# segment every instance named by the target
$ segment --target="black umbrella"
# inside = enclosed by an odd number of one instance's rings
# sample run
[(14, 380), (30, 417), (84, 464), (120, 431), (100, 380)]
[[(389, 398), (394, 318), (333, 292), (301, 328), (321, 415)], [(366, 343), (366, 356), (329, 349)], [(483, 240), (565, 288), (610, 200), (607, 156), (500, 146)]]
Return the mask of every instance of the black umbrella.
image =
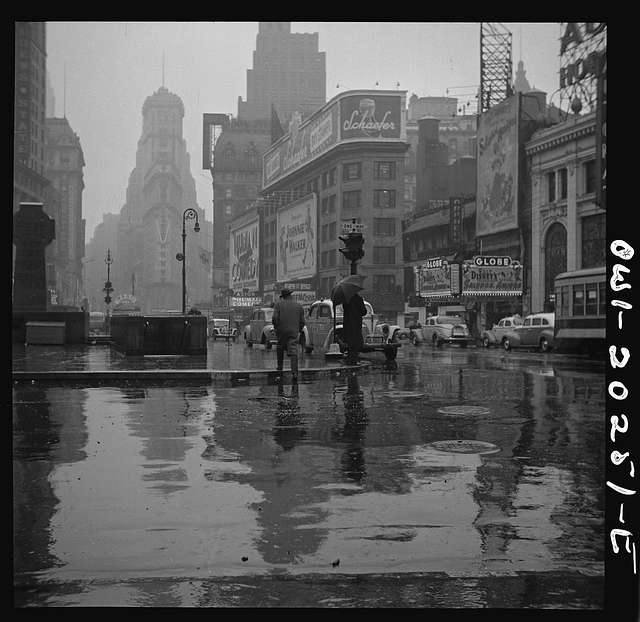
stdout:
[(365, 275), (349, 275), (338, 282), (333, 288), (331, 297), (335, 305), (336, 304), (348, 303), (355, 294), (364, 288)]

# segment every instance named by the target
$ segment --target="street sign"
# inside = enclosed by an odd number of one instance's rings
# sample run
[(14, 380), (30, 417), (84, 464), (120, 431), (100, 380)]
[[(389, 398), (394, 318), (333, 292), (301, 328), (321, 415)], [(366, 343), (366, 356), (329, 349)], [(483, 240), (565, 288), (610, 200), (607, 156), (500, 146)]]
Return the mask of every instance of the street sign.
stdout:
[(365, 228), (363, 223), (358, 223), (354, 217), (350, 222), (346, 221), (342, 223), (342, 229), (343, 233), (362, 233)]

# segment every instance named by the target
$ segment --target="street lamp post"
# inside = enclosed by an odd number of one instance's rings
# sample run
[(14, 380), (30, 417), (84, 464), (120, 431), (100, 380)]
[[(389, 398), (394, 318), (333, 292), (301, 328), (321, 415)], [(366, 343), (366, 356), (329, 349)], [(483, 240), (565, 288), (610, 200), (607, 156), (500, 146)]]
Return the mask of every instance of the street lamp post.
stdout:
[(110, 280), (110, 267), (113, 262), (109, 247), (104, 261), (107, 267), (107, 278), (103, 290), (106, 294), (104, 300), (107, 306), (107, 316), (109, 308), (108, 306), (112, 300), (110, 295), (113, 290), (112, 284)]
[(197, 211), (191, 207), (184, 210), (182, 218), (182, 253), (177, 253), (176, 258), (177, 260), (182, 262), (182, 314), (186, 315), (186, 248), (185, 250), (186, 242), (186, 219), (195, 219), (194, 231), (197, 233), (200, 229)]

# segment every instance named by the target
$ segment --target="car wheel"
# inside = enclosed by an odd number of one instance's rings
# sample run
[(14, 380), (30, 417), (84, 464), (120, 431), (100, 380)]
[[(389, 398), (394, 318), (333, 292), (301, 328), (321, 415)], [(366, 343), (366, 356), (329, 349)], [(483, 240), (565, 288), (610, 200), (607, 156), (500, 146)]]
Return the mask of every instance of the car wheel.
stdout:
[(305, 345), (304, 350), (306, 354), (311, 354), (313, 351), (313, 346), (306, 346)]
[(544, 336), (540, 341), (539, 345), (540, 349), (540, 351), (544, 353), (549, 352), (550, 348), (548, 341)]
[(490, 347), (490, 342), (489, 338), (485, 336), (482, 340), (482, 343), (483, 347), (488, 348)]
[(246, 340), (246, 344), (248, 348), (252, 348), (252, 346), (253, 344), (251, 340), (247, 339)]
[(505, 351), (509, 351), (511, 348), (511, 346), (509, 338), (505, 338), (502, 340), (502, 344)]
[(461, 348), (465, 348), (467, 347), (467, 343), (466, 341), (462, 341), (461, 343), (460, 341), (460, 346)]

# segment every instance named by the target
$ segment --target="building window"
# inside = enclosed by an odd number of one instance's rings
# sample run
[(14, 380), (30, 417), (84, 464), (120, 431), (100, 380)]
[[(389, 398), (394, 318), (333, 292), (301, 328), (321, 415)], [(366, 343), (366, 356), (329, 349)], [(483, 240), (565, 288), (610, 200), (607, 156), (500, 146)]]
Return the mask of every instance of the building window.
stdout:
[(373, 291), (381, 293), (393, 293), (395, 290), (395, 275), (373, 275)]
[(602, 266), (606, 264), (605, 216), (604, 214), (596, 214), (581, 219), (582, 245), (582, 268), (589, 268), (597, 266)]
[(395, 179), (396, 177), (396, 162), (374, 162), (374, 179), (378, 180)]
[(326, 189), (328, 186), (329, 179), (329, 175), (328, 171), (327, 171), (322, 174), (322, 189)]
[(563, 168), (558, 171), (559, 181), (559, 200), (567, 200), (567, 168)]
[(333, 187), (336, 183), (336, 179), (337, 169), (338, 168), (334, 167), (329, 171), (329, 187)]
[(601, 281), (598, 285), (598, 315), (606, 315), (606, 284)]
[(332, 221), (334, 222), (329, 223), (328, 234), (328, 241), (331, 241), (337, 239), (336, 230), (336, 221)]
[(548, 202), (552, 202), (555, 201), (556, 195), (556, 175), (555, 171), (547, 173), (548, 197)]
[(330, 214), (336, 212), (336, 195), (335, 194), (329, 196), (329, 203), (328, 210)]
[(328, 212), (328, 197), (324, 197), (321, 201), (321, 214), (325, 216)]
[(353, 191), (346, 191), (342, 193), (342, 209), (357, 209), (361, 207), (361, 190), (355, 190)]
[(597, 299), (598, 295), (598, 283), (587, 283), (585, 287), (586, 301), (586, 315), (596, 315), (598, 310), (598, 303)]
[(395, 219), (391, 218), (373, 218), (373, 236), (395, 236)]
[(596, 189), (596, 164), (595, 160), (590, 160), (585, 162), (583, 166), (584, 178), (584, 190), (585, 194), (594, 193)]
[(373, 264), (395, 264), (395, 246), (373, 246)]
[(585, 313), (584, 284), (573, 285), (573, 303), (572, 316), (583, 316)]
[(374, 191), (373, 200), (373, 208), (396, 208), (396, 190), (378, 189)]
[(327, 224), (323, 224), (321, 230), (321, 241), (323, 242), (327, 242), (328, 229), (328, 225)]
[(356, 162), (354, 163), (347, 163), (343, 165), (343, 181), (357, 180), (361, 179), (361, 162)]

